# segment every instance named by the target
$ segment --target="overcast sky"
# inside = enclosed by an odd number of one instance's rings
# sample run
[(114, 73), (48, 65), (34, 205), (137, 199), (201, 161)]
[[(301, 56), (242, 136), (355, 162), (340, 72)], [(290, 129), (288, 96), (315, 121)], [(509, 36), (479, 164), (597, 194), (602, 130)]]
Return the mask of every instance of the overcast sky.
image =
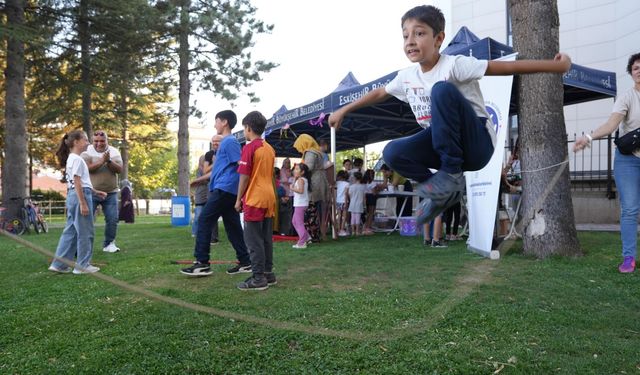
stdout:
[[(251, 0), (257, 8), (257, 17), (266, 23), (274, 25), (273, 33), (258, 36), (253, 52), (255, 58), (279, 63), (279, 67), (264, 75), (263, 81), (256, 83), (252, 89), (262, 101), (251, 105), (245, 97), (234, 102), (236, 112), (241, 119), (249, 110), (260, 110), (268, 119), (283, 103), (289, 110), (308, 103), (327, 95), (335, 89), (344, 76), (351, 71), (362, 84), (411, 64), (403, 53), (400, 19), (405, 12), (415, 6), (423, 4), (433, 4), (441, 8), (448, 22), (450, 11), (450, 0), (437, 0), (420, 2), (403, 0), (383, 1), (359, 0), (327, 0), (319, 1), (297, 0)], [(194, 93), (195, 106), (206, 114), (203, 121), (207, 128), (213, 124), (213, 116), (219, 111), (230, 107), (230, 103), (215, 98), (209, 93)], [(451, 34), (447, 27), (447, 44)]]

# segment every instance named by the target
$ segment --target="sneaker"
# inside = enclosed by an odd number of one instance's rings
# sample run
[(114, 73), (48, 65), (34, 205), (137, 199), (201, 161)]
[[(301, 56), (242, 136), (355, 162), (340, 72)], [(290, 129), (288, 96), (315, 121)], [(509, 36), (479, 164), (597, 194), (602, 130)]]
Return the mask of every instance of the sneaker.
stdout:
[(449, 246), (443, 241), (439, 241), (433, 240), (431, 244), (431, 247), (436, 248), (445, 248)]
[(423, 241), (423, 245), (426, 246), (430, 246), (432, 242), (432, 240), (430, 239), (424, 239)]
[(266, 290), (269, 286), (266, 276), (259, 279), (253, 276), (242, 282), (237, 284), (237, 288), (244, 291), (249, 290)]
[(231, 268), (227, 269), (226, 273), (229, 274), (247, 273), (251, 273), (251, 266), (250, 264), (248, 265), (237, 265)]
[(341, 230), (338, 234), (338, 236), (343, 237), (349, 236), (348, 232), (344, 230)]
[(269, 286), (278, 284), (277, 283), (277, 280), (275, 274), (272, 272), (265, 272), (265, 276), (267, 280), (267, 282)]
[(116, 246), (114, 241), (110, 243), (105, 247), (103, 249), (104, 252), (113, 253), (120, 251), (120, 249)]
[(190, 276), (208, 276), (212, 274), (211, 268), (209, 264), (207, 263), (193, 262), (195, 263), (191, 266), (187, 268), (181, 269), (180, 273)]
[(66, 269), (61, 269), (57, 268), (52, 265), (50, 266), (49, 266), (48, 270), (56, 273), (60, 273), (64, 274), (72, 272), (70, 267), (64, 268)]
[(622, 273), (630, 273), (634, 271), (635, 269), (635, 261), (634, 257), (630, 256), (625, 256), (624, 259), (623, 263), (619, 265), (619, 272)]
[(297, 249), (305, 249), (307, 248), (307, 244), (305, 243), (303, 244), (294, 244), (292, 247), (292, 248)]
[(209, 243), (212, 245), (217, 245), (219, 244), (219, 240), (213, 240)]
[(72, 272), (77, 275), (83, 274), (94, 273), (98, 272), (101, 269), (98, 267), (90, 265), (87, 265), (84, 269), (74, 268)]
[(451, 206), (460, 201), (462, 198), (465, 187), (465, 179), (462, 173), (455, 177), (443, 171), (439, 171), (425, 182), (419, 185), (417, 191), (418, 195), (424, 198), (420, 203), (417, 209), (417, 220), (418, 224), (423, 224), (431, 221), (441, 213)]

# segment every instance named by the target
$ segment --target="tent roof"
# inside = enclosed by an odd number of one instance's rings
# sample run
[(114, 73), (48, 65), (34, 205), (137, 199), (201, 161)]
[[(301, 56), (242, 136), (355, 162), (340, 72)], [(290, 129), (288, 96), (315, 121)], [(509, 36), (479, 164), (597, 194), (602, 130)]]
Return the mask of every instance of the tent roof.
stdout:
[[(333, 92), (322, 98), (300, 107), (288, 110), (283, 106), (269, 119), (265, 131), (265, 138), (274, 148), (278, 156), (300, 156), (293, 146), (296, 136), (304, 133), (313, 136), (317, 141), (330, 139), (330, 129), (327, 122), (328, 115), (339, 108), (359, 98), (376, 88), (384, 86), (396, 76), (397, 72), (393, 72), (365, 84), (360, 84), (350, 71), (341, 81)], [(346, 116), (341, 127), (336, 134), (336, 152), (361, 147), (369, 144), (410, 135), (420, 130), (408, 105), (393, 97), (384, 102), (370, 107), (358, 109)], [(616, 96), (616, 73), (592, 69), (572, 63), (571, 70), (563, 75), (564, 89), (564, 104), (567, 105)], [(469, 55), (481, 59), (495, 59), (513, 53), (513, 49), (490, 38), (481, 39), (463, 26), (447, 47), (442, 52), (450, 55), (459, 54)], [(517, 85), (514, 79), (510, 109), (510, 114), (517, 113)], [(244, 143), (243, 133), (238, 131), (234, 136)]]

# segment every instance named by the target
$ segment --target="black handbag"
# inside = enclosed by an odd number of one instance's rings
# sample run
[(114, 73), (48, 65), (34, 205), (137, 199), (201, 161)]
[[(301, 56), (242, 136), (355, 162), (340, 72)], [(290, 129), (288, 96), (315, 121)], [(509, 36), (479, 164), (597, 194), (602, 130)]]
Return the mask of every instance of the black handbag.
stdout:
[(620, 137), (616, 136), (614, 142), (621, 154), (630, 155), (640, 147), (640, 128), (638, 128), (632, 131), (631, 131)]

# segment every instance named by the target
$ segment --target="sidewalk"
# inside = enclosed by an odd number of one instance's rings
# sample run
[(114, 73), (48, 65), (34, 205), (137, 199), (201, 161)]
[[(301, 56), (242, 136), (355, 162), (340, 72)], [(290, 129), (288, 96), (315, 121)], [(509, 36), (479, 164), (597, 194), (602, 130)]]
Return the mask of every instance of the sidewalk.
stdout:
[(620, 232), (620, 224), (600, 224), (586, 223), (584, 224), (576, 224), (577, 231), (592, 231), (613, 232)]

